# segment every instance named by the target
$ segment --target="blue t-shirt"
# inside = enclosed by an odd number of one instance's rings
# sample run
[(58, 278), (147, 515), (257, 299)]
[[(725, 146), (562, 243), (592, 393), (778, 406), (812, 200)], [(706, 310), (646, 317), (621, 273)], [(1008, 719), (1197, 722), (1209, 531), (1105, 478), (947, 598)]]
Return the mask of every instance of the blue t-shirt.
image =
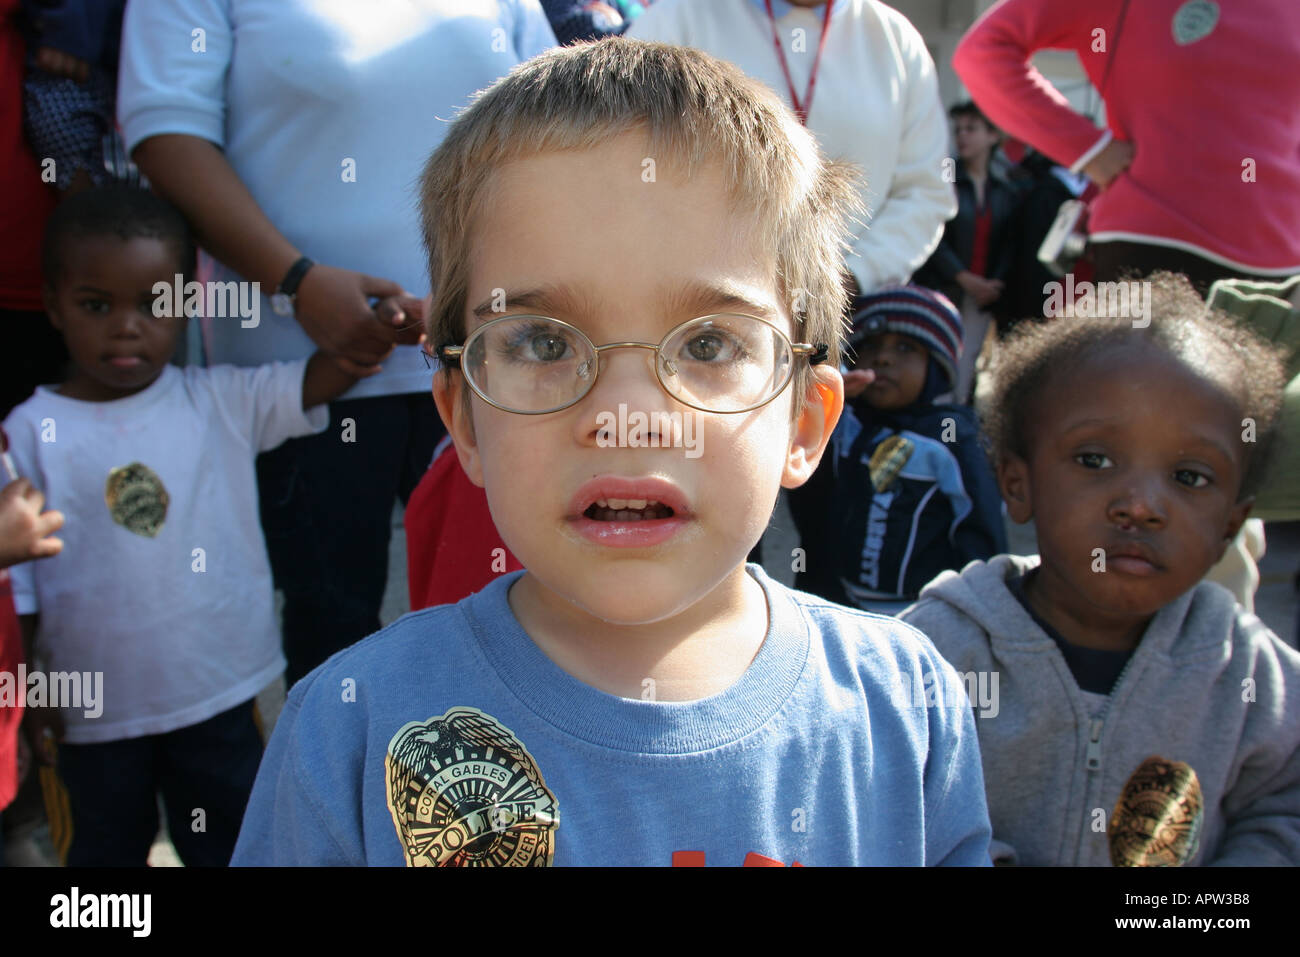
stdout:
[(416, 611), (332, 658), (292, 688), (259, 771), (232, 863), (238, 865), (771, 865), (987, 864), (990, 833), (974, 721), (959, 677), (923, 635), (900, 622), (836, 606), (784, 587), (749, 565), (768, 598), (769, 631), (748, 670), (725, 692), (689, 703), (626, 699), (603, 693), (560, 670), (529, 638), (510, 611), (506, 592), (522, 572), (506, 575), (457, 604)]

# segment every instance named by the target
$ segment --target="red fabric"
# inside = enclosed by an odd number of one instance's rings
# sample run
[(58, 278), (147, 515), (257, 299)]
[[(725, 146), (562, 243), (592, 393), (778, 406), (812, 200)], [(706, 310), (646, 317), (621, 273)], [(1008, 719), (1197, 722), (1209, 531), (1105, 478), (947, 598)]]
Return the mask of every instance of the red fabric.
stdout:
[(1221, 3), (1209, 33), (1199, 38), (1176, 39), (1175, 22), (1186, 0), (1149, 0), (1130, 4), (1121, 26), (1122, 0), (1094, 0), (1086, 4), (1037, 0), (1001, 0), (974, 24), (955, 49), (952, 66), (978, 105), (998, 128), (1031, 144), (1062, 165), (1071, 166), (1099, 142), (1104, 132), (1074, 110), (1034, 67), (1030, 58), (1037, 49), (1073, 50), (1091, 82), (1103, 92), (1109, 129), (1115, 138), (1135, 144), (1135, 160), (1098, 197), (1089, 215), (1095, 237), (1189, 246), (1251, 272), (1293, 273), (1300, 265), (1300, 93), (1300, 4), (1292, 0), (1256, 0), (1250, 3)]
[(41, 169), (22, 132), (22, 81), (24, 70), (24, 39), (18, 25), (21, 0), (0, 0), (0, 166), (7, 184), (0, 191), (0, 308), (15, 310), (42, 310), (40, 252), (45, 223), (56, 203), (54, 188), (41, 181)]
[(992, 214), (990, 205), (986, 203), (977, 212), (975, 217), (971, 264), (968, 269), (977, 276), (986, 276), (992, 221)]
[(13, 688), (16, 699), (11, 707), (8, 702), (0, 703), (0, 810), (12, 802), (18, 790), (17, 760), (19, 728), (23, 713), (26, 689), (17, 687), (18, 667), (23, 658), (21, 632), (12, 599), (10, 579), (7, 571), (0, 570), (0, 679)]
[(1003, 138), (1000, 147), (1002, 152), (1012, 164), (1019, 164), (1023, 159), (1026, 153), (1026, 144), (1022, 141), (1014, 137), (1008, 136)]
[(453, 446), (448, 444), (423, 477), (407, 503), (404, 520), (407, 541), (408, 589), (412, 610), (443, 604), (454, 603), (484, 587), (501, 574), (523, 568), (506, 547), (494, 525), (484, 490), (473, 484), (463, 470)]

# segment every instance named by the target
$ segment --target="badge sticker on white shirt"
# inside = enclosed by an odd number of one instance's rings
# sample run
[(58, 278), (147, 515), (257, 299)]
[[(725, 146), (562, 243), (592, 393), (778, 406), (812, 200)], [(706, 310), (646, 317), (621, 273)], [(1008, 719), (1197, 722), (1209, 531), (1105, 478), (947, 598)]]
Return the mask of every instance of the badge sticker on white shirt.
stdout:
[(151, 538), (155, 537), (164, 525), (169, 504), (169, 496), (159, 476), (151, 468), (136, 462), (110, 470), (105, 487), (105, 501), (113, 521), (135, 534)]
[(493, 717), (469, 706), (449, 709), (444, 715), (406, 724), (390, 739), (385, 760), (387, 802), (408, 866), (523, 867), (551, 866), (554, 850), (554, 835), (560, 821), (558, 804), (531, 755), (514, 734)]
[(1216, 26), (1219, 16), (1219, 5), (1211, 0), (1189, 0), (1176, 10), (1172, 23), (1172, 31), (1175, 42), (1179, 45), (1187, 45), (1202, 39), (1210, 34)]

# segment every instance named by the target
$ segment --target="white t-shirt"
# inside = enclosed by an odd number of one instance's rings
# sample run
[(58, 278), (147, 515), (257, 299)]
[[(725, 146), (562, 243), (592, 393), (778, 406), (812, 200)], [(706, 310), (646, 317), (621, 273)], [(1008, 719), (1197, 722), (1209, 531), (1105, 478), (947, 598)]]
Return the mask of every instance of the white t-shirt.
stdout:
[[(459, 111), (512, 67), (555, 45), (555, 37), (537, 0), (131, 0), (124, 15), (117, 109), (128, 151), (155, 134), (188, 134), (215, 143), (270, 221), (297, 249), (317, 262), (395, 281), (420, 298), (429, 290), (427, 263), (421, 240), (417, 190), (421, 169)], [(209, 319), (205, 338), (210, 362), (245, 366), (309, 356), (316, 348), (293, 316), (277, 316), (266, 297), (274, 290), (263, 286), (258, 327), (249, 329), (229, 318)], [(432, 373), (418, 346), (399, 346), (376, 375), (361, 379), (342, 398), (429, 392)], [(200, 256), (202, 278), (223, 282), (244, 278), (208, 255)]]
[[(845, 262), (865, 293), (888, 283), (906, 281), (938, 245), (945, 222), (957, 212), (954, 188), (943, 176), (948, 137), (934, 64), (920, 34), (902, 14), (874, 0), (835, 0), (807, 124), (827, 156), (857, 164), (863, 173), (860, 194), (869, 214), (847, 239), (851, 246)], [(751, 77), (771, 87), (789, 105), (789, 89), (773, 43), (772, 28), (762, 0), (659, 0), (634, 20), (626, 35), (637, 39), (688, 45), (733, 63)], [(773, 0), (775, 23), (796, 93), (803, 99), (817, 54), (825, 8), (801, 8)]]
[(47, 507), (64, 512), (63, 551), (56, 557), (12, 567), (14, 604), (19, 614), (40, 613), (37, 650), (47, 672), (101, 673), (97, 706), (62, 708), (68, 743), (94, 743), (157, 734), (196, 724), (253, 697), (285, 668), (273, 606), (273, 585), (259, 517), (255, 456), (291, 438), (321, 431), (329, 425), (327, 405), (304, 412), (301, 405), (306, 360), (253, 367), (167, 368), (150, 387), (126, 399), (99, 403), (68, 398), (42, 386), (4, 421), (16, 468), (46, 494)]

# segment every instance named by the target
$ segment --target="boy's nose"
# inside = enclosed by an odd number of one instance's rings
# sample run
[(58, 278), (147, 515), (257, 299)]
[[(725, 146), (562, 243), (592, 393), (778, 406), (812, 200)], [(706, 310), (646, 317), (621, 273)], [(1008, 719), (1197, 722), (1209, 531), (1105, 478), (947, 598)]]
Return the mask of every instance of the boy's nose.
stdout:
[(596, 383), (581, 403), (582, 415), (578, 427), (588, 441), (594, 443), (598, 434), (605, 430), (600, 421), (609, 422), (602, 414), (607, 413), (618, 417), (621, 404), (627, 413), (638, 412), (649, 413), (660, 410), (669, 410), (673, 403), (656, 376), (654, 366), (656, 353), (649, 349), (627, 348), (611, 350), (601, 353)]
[(140, 313), (139, 309), (129, 308), (118, 311), (110, 318), (109, 336), (116, 339), (125, 338), (138, 338), (142, 333), (142, 323), (147, 321)]
[(1159, 492), (1154, 481), (1129, 484), (1110, 504), (1109, 513), (1111, 520), (1121, 525), (1131, 525), (1151, 528), (1163, 526), (1166, 520), (1165, 509)]

